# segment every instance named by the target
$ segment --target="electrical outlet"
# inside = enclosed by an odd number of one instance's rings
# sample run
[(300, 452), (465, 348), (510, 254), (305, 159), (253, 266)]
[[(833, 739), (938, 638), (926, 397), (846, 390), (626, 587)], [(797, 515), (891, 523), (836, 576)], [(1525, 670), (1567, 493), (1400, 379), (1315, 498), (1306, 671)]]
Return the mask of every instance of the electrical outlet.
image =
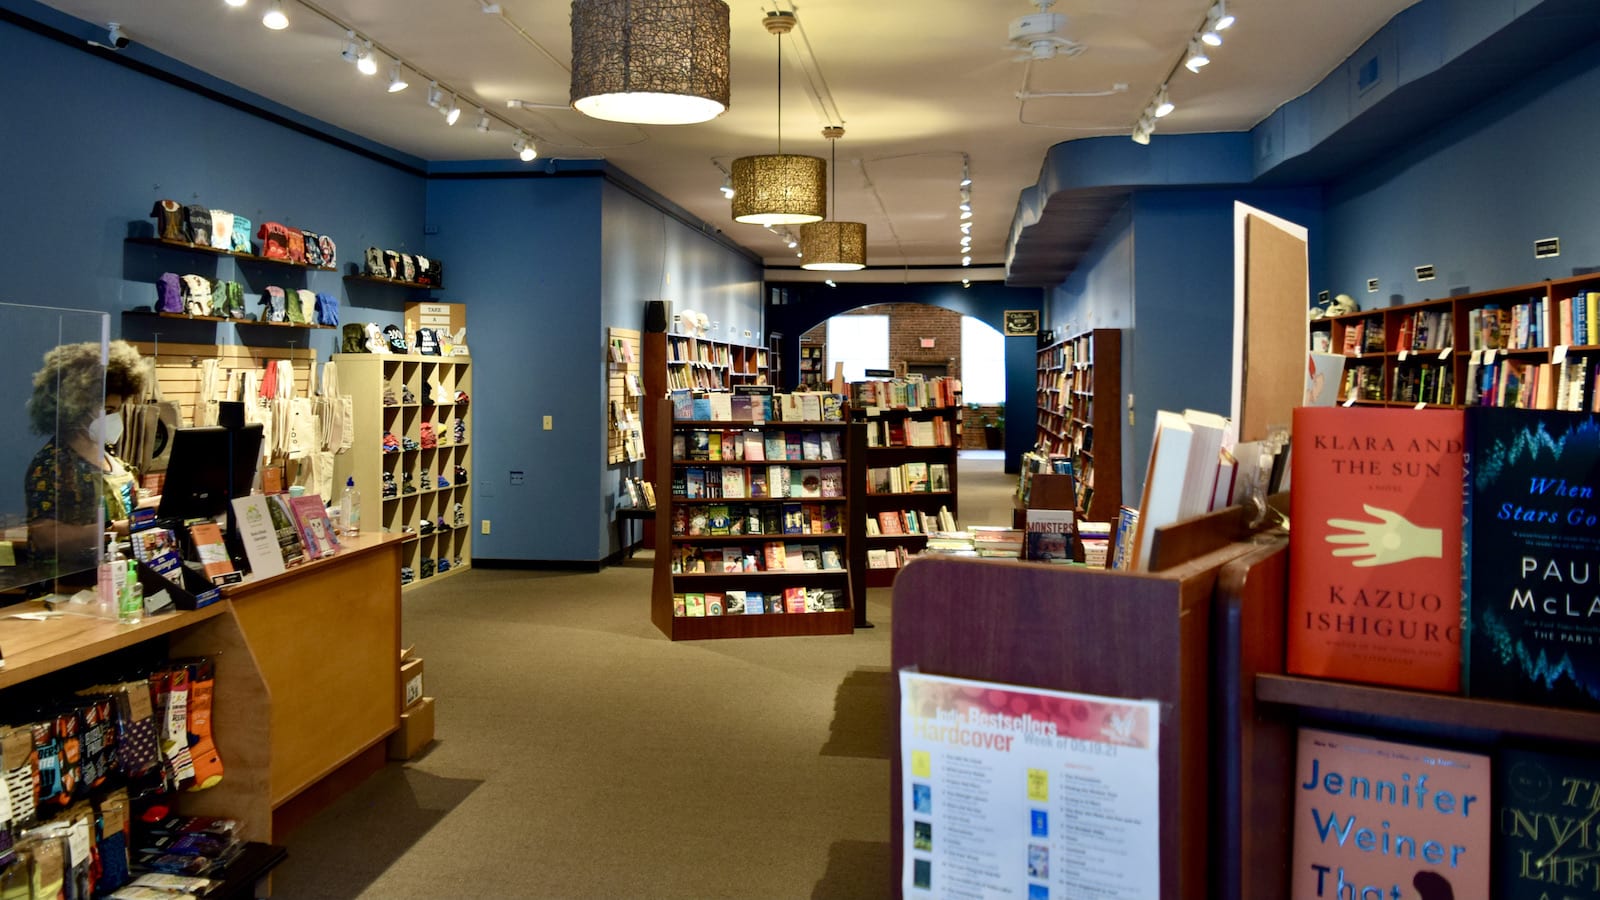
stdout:
[(481, 522), (481, 535), (487, 535), (491, 534), (491, 521), (487, 519), (483, 519)]
[(549, 431), (553, 429), (553, 416), (549, 415), (544, 415), (542, 421), (543, 430)]

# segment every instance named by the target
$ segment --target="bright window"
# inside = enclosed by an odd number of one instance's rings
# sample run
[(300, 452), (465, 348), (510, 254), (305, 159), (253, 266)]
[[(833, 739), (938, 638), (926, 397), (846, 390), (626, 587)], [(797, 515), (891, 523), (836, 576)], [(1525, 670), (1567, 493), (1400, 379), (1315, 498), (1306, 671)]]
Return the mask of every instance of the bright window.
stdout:
[(963, 315), (961, 353), (962, 400), (967, 403), (1002, 404), (1006, 402), (1005, 377), (1005, 338), (999, 331), (978, 319)]
[(844, 381), (848, 383), (865, 380), (865, 368), (889, 368), (889, 317), (885, 315), (848, 315), (829, 318), (827, 330), (824, 381), (830, 380), (838, 362), (843, 364)]

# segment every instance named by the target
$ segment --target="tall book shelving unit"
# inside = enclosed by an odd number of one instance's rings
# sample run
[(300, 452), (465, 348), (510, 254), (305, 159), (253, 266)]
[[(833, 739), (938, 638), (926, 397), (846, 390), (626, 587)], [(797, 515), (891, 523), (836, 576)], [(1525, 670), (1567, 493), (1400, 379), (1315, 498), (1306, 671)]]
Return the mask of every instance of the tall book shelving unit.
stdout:
[(1120, 409), (1121, 331), (1116, 329), (1093, 329), (1050, 344), (1038, 350), (1036, 447), (1047, 453), (1067, 456), (1071, 460), (1076, 484), (1075, 513), (1079, 520), (1115, 522), (1121, 505), (1121, 424), (1118, 414)]
[[(470, 357), (340, 353), (331, 357), (338, 364), (340, 387), (353, 398), (354, 436), (352, 449), (335, 457), (335, 502), (348, 477), (354, 477), (363, 501), (363, 528), (406, 535), (400, 559), (414, 575), (404, 590), (467, 570), (471, 566), (472, 478), (471, 442), (474, 437), (471, 409), (472, 373)], [(422, 424), (428, 423), (438, 442), (436, 447), (422, 447)], [(391, 452), (383, 447), (386, 432), (402, 444)], [(394, 483), (394, 497), (384, 497), (385, 475)], [(467, 394), (468, 403), (457, 403), (458, 392)], [(463, 440), (456, 440), (457, 423), (461, 423)], [(439, 560), (448, 562), (445, 571), (439, 571)]]
[[(750, 462), (691, 459), (673, 453), (675, 435), (691, 441), (693, 431), (714, 429), (739, 432), (832, 433), (841, 448), (849, 446), (844, 421), (774, 421), (758, 423), (740, 421), (674, 420), (671, 399), (660, 398), (651, 403), (655, 425), (647, 458), (657, 460), (656, 548), (651, 605), (651, 621), (672, 640), (736, 637), (757, 637), (852, 633), (855, 616), (849, 550), (855, 515), (848, 488), (838, 498), (748, 498), (691, 499), (673, 486), (689, 468), (757, 467), (786, 464), (792, 472), (806, 472), (825, 466), (842, 466), (842, 485), (850, 485), (851, 459), (820, 461), (785, 460)], [(673, 573), (674, 557), (686, 549), (731, 548), (765, 557), (765, 546), (771, 542), (818, 545), (819, 551), (830, 548), (837, 552), (842, 567), (834, 570), (766, 569), (759, 571)], [(712, 506), (731, 504), (759, 510), (764, 523), (775, 516), (781, 524), (784, 504), (815, 504), (832, 508), (840, 528), (836, 534), (786, 534), (783, 529), (695, 535), (674, 532), (674, 520), (684, 521)], [(705, 616), (675, 615), (674, 595), (754, 591), (769, 599), (793, 587), (837, 591), (843, 608), (817, 611)]]
[(1600, 295), (1600, 275), (1588, 274), (1310, 320), (1310, 347), (1346, 356), (1344, 379), (1339, 388), (1339, 402), (1378, 406), (1449, 406), (1490, 405), (1594, 411), (1596, 367), (1600, 360), (1600, 311), (1588, 301), (1591, 293)]

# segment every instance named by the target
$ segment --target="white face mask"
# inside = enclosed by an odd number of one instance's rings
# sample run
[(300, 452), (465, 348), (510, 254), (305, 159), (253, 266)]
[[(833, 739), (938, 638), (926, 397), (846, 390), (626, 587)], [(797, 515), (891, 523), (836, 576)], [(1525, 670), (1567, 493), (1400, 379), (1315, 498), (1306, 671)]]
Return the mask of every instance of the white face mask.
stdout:
[(118, 442), (123, 433), (123, 422), (119, 411), (117, 412), (107, 412), (89, 424), (86, 430), (90, 437), (101, 445), (109, 445)]

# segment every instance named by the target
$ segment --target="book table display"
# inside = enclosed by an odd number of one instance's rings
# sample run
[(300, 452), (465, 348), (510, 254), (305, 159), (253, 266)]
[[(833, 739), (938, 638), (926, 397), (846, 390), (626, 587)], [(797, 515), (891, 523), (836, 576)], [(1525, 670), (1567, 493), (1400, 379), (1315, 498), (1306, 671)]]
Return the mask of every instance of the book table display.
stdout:
[(335, 503), (348, 477), (354, 477), (363, 499), (363, 528), (403, 537), (402, 582), (407, 588), (469, 569), (471, 564), (472, 370), (470, 357), (340, 353), (331, 357), (338, 365), (341, 386), (353, 398), (354, 436), (352, 449), (335, 457)]
[(385, 738), (399, 726), (400, 538), (368, 533), (348, 540), (336, 556), (303, 564), (277, 576), (224, 587), (222, 600), (197, 610), (161, 614), (133, 626), (74, 614), (33, 622), (13, 615), (38, 608), (37, 603), (0, 609), (0, 640), (6, 663), (0, 670), (0, 697), (20, 701), (58, 681), (57, 674), (81, 665), (86, 670), (125, 651), (144, 650), (171, 658), (207, 656), (215, 663), (212, 732), (225, 769), (222, 780), (207, 790), (176, 794), (177, 812), (239, 819), (244, 840), (269, 843), (339, 791), (385, 764)]
[(730, 418), (675, 419), (671, 398), (655, 401), (651, 456), (657, 460), (656, 552), (651, 607), (652, 622), (672, 639), (843, 634), (853, 631), (849, 532), (856, 516), (845, 490), (848, 477), (846, 423), (839, 420), (734, 421)]

